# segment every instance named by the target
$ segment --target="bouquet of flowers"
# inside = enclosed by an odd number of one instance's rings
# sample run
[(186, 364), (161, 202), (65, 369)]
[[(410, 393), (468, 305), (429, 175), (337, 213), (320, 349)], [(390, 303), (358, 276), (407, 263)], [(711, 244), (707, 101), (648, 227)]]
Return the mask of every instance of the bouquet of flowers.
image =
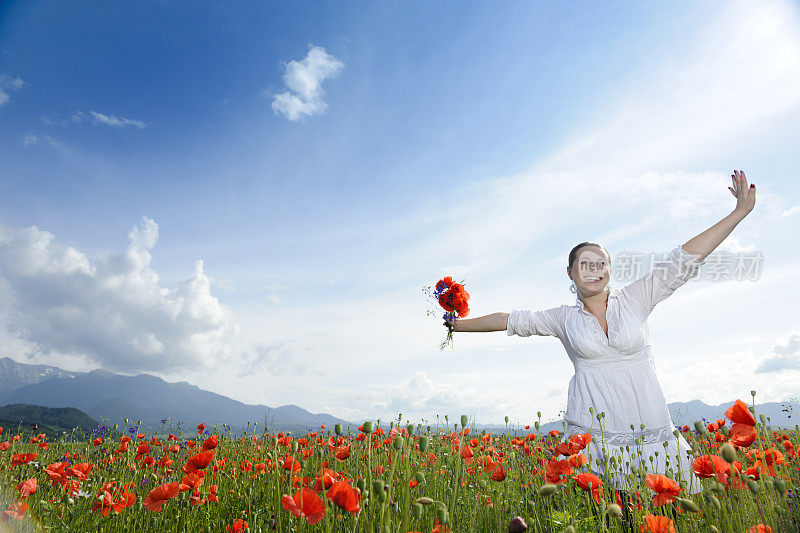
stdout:
[[(468, 301), (470, 296), (466, 291), (463, 285), (463, 281), (459, 283), (454, 282), (451, 276), (446, 276), (436, 283), (435, 290), (431, 291), (430, 285), (422, 290), (427, 294), (441, 306), (445, 312), (442, 317), (446, 322), (448, 329), (447, 335), (440, 345), (440, 351), (453, 343), (453, 324), (457, 318), (463, 318), (469, 315), (469, 310)], [(438, 312), (429, 310), (428, 315), (436, 314)]]

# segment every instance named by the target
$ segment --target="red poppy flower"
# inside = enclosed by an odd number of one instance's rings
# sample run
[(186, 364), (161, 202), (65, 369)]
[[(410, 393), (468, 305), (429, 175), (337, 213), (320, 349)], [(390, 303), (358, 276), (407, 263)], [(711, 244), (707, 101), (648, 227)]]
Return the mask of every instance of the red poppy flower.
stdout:
[(37, 478), (31, 478), (20, 483), (16, 485), (16, 489), (20, 494), (22, 498), (26, 498), (37, 491)]
[(214, 449), (218, 446), (218, 441), (219, 437), (216, 435), (212, 435), (207, 438), (204, 442), (202, 447), (203, 451)]
[(722, 483), (726, 483), (727, 478), (730, 474), (730, 465), (720, 457), (716, 455), (704, 455), (693, 460), (692, 465), (693, 472), (699, 477), (703, 479), (712, 477), (716, 474), (717, 480)]
[(664, 475), (658, 474), (646, 474), (645, 479), (646, 484), (652, 491), (656, 492), (656, 496), (652, 499), (652, 504), (657, 507), (672, 503), (678, 495), (682, 488), (679, 483), (671, 479)]
[(756, 425), (755, 419), (745, 403), (737, 398), (733, 406), (726, 410), (725, 415), (730, 420), (735, 423), (740, 423), (752, 426)]
[(554, 458), (548, 464), (546, 470), (546, 478), (548, 483), (555, 484), (561, 484), (565, 483), (566, 479), (573, 474), (573, 469), (568, 460), (558, 460)]
[(359, 496), (354, 488), (350, 486), (348, 482), (344, 480), (342, 480), (335, 483), (327, 492), (326, 496), (336, 505), (340, 508), (345, 510), (353, 514), (357, 514), (359, 512), (360, 506)]
[(164, 502), (171, 498), (175, 498), (180, 492), (180, 485), (177, 481), (172, 483), (163, 484), (151, 490), (147, 495), (143, 501), (143, 505), (151, 511), (156, 512), (162, 511)]
[(296, 518), (305, 518), (310, 525), (314, 525), (322, 520), (325, 514), (325, 507), (322, 501), (315, 492), (305, 487), (303, 487), (296, 492), (293, 498), (285, 493), (282, 498), (282, 506), (293, 514)]
[(640, 533), (676, 533), (674, 525), (671, 519), (665, 516), (645, 515), (645, 524), (640, 527)]
[(196, 471), (205, 469), (213, 460), (214, 454), (214, 450), (205, 450), (207, 451), (200, 452), (192, 456), (188, 459), (186, 464), (182, 467), (182, 471), (185, 473), (195, 472)]
[(232, 524), (228, 525), (226, 529), (226, 533), (240, 533), (249, 528), (248, 523), (241, 519), (237, 519)]
[[(573, 478), (579, 487), (584, 490), (591, 490), (591, 493), (595, 501), (599, 503), (600, 499), (604, 497), (603, 486), (602, 480), (596, 475), (589, 473), (581, 473), (573, 477)], [(589, 487), (589, 483), (591, 483), (591, 488)]]

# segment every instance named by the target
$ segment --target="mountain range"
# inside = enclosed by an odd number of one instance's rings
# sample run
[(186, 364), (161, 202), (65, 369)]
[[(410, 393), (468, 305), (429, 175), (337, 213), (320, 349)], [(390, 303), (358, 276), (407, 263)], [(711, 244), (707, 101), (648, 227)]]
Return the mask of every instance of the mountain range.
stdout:
[[(5, 357), (0, 359), (0, 405), (15, 404), (31, 404), (55, 408), (74, 407), (108, 427), (118, 424), (123, 432), (126, 417), (134, 427), (141, 421), (140, 431), (194, 431), (196, 425), (202, 422), (210, 430), (216, 427), (221, 433), (226, 426), (233, 432), (240, 433), (249, 426), (260, 432), (267, 426), (270, 430), (300, 433), (317, 430), (322, 423), (331, 429), (338, 422), (347, 431), (355, 431), (360, 423), (354, 423), (323, 413), (311, 413), (295, 405), (276, 407), (246, 404), (184, 382), (170, 383), (151, 375), (124, 376), (101, 370), (86, 372), (70, 372), (53, 366), (24, 364)], [(696, 400), (688, 402), (676, 402), (668, 405), (674, 424), (691, 426), (697, 419), (711, 421), (722, 418), (733, 400), (714, 406)], [(794, 428), (800, 418), (800, 406), (788, 401), (756, 404), (756, 413), (767, 415), (773, 428)], [(481, 425), (477, 430), (504, 431), (505, 425)], [(561, 429), (561, 420), (542, 425), (542, 430)], [(750, 397), (741, 398), (750, 405)]]

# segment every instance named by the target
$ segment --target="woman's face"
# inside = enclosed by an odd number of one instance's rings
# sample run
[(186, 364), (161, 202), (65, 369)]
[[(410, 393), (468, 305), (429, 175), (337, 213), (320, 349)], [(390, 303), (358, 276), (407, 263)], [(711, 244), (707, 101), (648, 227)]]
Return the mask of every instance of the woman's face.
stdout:
[(585, 246), (578, 251), (575, 261), (572, 267), (570, 276), (573, 280), (582, 297), (590, 296), (602, 292), (610, 279), (610, 265), (607, 257), (601, 248), (594, 246)]

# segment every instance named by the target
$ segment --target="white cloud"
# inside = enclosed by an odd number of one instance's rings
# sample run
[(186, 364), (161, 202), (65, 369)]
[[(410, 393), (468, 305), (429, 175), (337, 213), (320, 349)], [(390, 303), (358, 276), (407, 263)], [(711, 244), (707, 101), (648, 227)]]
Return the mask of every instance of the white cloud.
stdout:
[(309, 51), (306, 57), (300, 61), (292, 60), (287, 64), (283, 79), (289, 90), (273, 96), (272, 108), (276, 114), (284, 115), (288, 120), (295, 122), (304, 116), (311, 116), (324, 113), (328, 107), (323, 99), (325, 92), (322, 87), (322, 82), (339, 74), (344, 67), (343, 63), (331, 55), (322, 47), (315, 47), (309, 46)]
[(105, 125), (122, 128), (132, 126), (142, 129), (146, 127), (146, 124), (140, 120), (122, 117), (122, 118), (111, 115), (107, 115), (93, 111), (89, 111), (88, 114), (79, 111), (73, 114), (72, 119), (73, 122), (80, 122), (89, 121), (93, 124), (98, 125)]
[(795, 214), (800, 211), (800, 205), (796, 205), (782, 212), (779, 216), (779, 218), (786, 218), (791, 216)]
[(765, 373), (778, 372), (786, 370), (800, 370), (800, 332), (793, 332), (785, 342), (777, 343), (770, 349), (768, 354), (761, 360), (755, 370), (756, 373)]
[(29, 133), (24, 136), (21, 141), (24, 147), (25, 146), (29, 146), (38, 142), (38, 135)]
[(20, 90), (26, 83), (19, 77), (14, 78), (4, 75), (0, 75), (0, 106), (2, 106), (10, 101), (10, 97), (9, 92)]
[(50, 233), (33, 226), (19, 230), (3, 228), (0, 232), (0, 277), (8, 298), (3, 298), (6, 328), (15, 336), (33, 346), (35, 351), (80, 354), (102, 367), (125, 372), (158, 371), (162, 372), (206, 369), (232, 358), (239, 331), (232, 314), (210, 291), (210, 279), (203, 270), (203, 260), (196, 261), (193, 272), (174, 289), (163, 287), (151, 265), (151, 251), (158, 239), (158, 226), (153, 220), (145, 218), (128, 235), (128, 247), (121, 253), (104, 255), (91, 259), (75, 248), (62, 244)]

